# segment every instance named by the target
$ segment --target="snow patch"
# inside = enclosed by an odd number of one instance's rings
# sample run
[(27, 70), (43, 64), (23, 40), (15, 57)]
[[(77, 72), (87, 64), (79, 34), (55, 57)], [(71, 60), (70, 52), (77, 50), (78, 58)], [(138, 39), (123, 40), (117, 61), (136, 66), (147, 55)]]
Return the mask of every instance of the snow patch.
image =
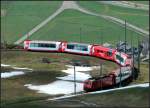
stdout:
[(11, 71), (13, 72), (9, 72), (1, 73), (1, 78), (10, 78), (8, 77), (16, 76), (24, 74), (24, 72), (20, 71)]
[[(74, 92), (74, 83), (72, 82), (59, 80), (57, 81), (56, 81), (52, 83), (45, 85), (39, 85), (35, 86), (37, 85), (27, 84), (23, 86), (27, 86), (29, 89), (34, 90), (38, 90), (38, 93), (44, 93), (53, 95), (60, 94), (69, 94)], [(81, 83), (76, 83), (76, 91), (78, 92), (83, 90), (83, 84)]]
[[(67, 64), (68, 69), (66, 70), (62, 70), (62, 72), (64, 72), (68, 74), (67, 76), (61, 77), (56, 77), (60, 80), (58, 80), (52, 83), (45, 85), (37, 85), (27, 84), (23, 86), (27, 86), (29, 89), (33, 90), (37, 90), (39, 94), (40, 93), (44, 93), (53, 95), (60, 94), (67, 94), (74, 93), (74, 66), (68, 65)], [(83, 81), (91, 77), (89, 74), (83, 73), (84, 72), (93, 70), (93, 69), (98, 67), (95, 66), (91, 67), (87, 67), (75, 66), (76, 78), (77, 81)], [(84, 91), (83, 90), (83, 83), (76, 82), (76, 92)]]
[[(91, 77), (89, 74), (84, 73), (82, 72), (87, 72), (92, 70), (97, 67), (93, 66), (94, 67), (87, 67), (75, 66), (76, 78), (77, 81), (83, 81)], [(61, 71), (69, 74), (69, 75), (62, 77), (57, 77), (58, 79), (65, 80), (74, 81), (74, 66), (67, 65), (68, 69), (67, 70), (63, 70)]]
[(10, 66), (14, 69), (27, 70), (34, 70), (29, 68), (24, 67), (26, 68), (22, 68), (10, 65), (5, 64), (1, 64), (1, 66), (5, 67), (9, 67)]
[(34, 69), (26, 68), (22, 68), (16, 67), (12, 67), (13, 69), (17, 69), (28, 70), (32, 70)]
[(1, 66), (6, 67), (7, 67), (12, 65), (1, 64)]

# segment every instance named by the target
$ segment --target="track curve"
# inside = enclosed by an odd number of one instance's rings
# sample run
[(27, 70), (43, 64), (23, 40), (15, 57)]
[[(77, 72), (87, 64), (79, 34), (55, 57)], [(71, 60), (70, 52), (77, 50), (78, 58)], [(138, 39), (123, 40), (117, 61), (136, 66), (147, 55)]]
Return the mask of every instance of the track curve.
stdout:
[(120, 65), (120, 68), (112, 71), (107, 75), (103, 77), (95, 78), (90, 78), (84, 81), (84, 89), (85, 91), (96, 90), (103, 87), (104, 88), (110, 87), (118, 84), (121, 82), (129, 79), (132, 80), (133, 75), (133, 71), (134, 67), (132, 57), (124, 53), (117, 51), (117, 49), (108, 48), (101, 45), (90, 44), (78, 43), (74, 42), (50, 41), (40, 41), (36, 40), (32, 41), (31, 40), (28, 40), (24, 41), (24, 50), (27, 51), (47, 52), (65, 53), (69, 53), (74, 54), (83, 55), (100, 58), (101, 59), (103, 59), (115, 62), (116, 64)]

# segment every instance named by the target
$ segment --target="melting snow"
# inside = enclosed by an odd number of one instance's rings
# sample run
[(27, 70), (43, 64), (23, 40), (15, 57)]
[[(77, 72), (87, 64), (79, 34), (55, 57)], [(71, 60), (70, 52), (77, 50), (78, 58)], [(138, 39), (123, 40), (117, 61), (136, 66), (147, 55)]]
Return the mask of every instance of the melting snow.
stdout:
[[(38, 86), (30, 84), (26, 84), (25, 87), (26, 85), (29, 89), (34, 90), (38, 90), (38, 93), (43, 93), (55, 95), (58, 94), (69, 94), (74, 92), (74, 83), (72, 82), (59, 80), (57, 81), (56, 81), (52, 83), (45, 85), (40, 85)], [(76, 91), (78, 92), (83, 90), (83, 84), (81, 83), (76, 83)]]
[(13, 69), (17, 69), (28, 70), (32, 70), (34, 69), (26, 68), (22, 68), (16, 67), (12, 67)]
[(6, 67), (7, 67), (12, 65), (1, 64), (1, 66)]
[[(92, 69), (96, 67), (84, 67), (76, 66), (75, 68), (76, 76), (76, 80), (79, 81), (83, 81), (91, 77), (89, 74), (83, 73), (83, 71), (86, 72), (87, 70), (87, 72), (92, 70), (94, 70)], [(74, 81), (74, 67), (69, 65), (67, 65), (68, 69), (67, 70), (63, 70), (61, 71), (69, 74), (69, 75), (62, 77), (56, 77), (59, 79), (63, 80), (67, 80)]]
[(8, 78), (14, 76), (21, 75), (25, 73), (21, 71), (11, 71), (13, 72), (9, 72), (1, 73), (1, 78)]
[(6, 67), (10, 66), (14, 69), (27, 70), (32, 70), (34, 69), (26, 68), (22, 68), (10, 65), (2, 64), (1, 65), (1, 66)]
[[(52, 83), (45, 85), (36, 85), (28, 84), (24, 85), (26, 86), (30, 89), (34, 90), (38, 90), (38, 93), (43, 93), (56, 95), (57, 94), (67, 94), (74, 93), (74, 82), (70, 82), (73, 81), (74, 81), (74, 67), (69, 65), (67, 65), (68, 69), (66, 70), (62, 70), (62, 72), (68, 73), (68, 75), (63, 77), (56, 77), (60, 80), (58, 80)], [(86, 67), (76, 66), (75, 68), (76, 76), (76, 80), (81, 81), (83, 81), (89, 78), (90, 77), (91, 77), (90, 75), (82, 72), (81, 71), (87, 72), (92, 70), (97, 67)], [(78, 92), (83, 91), (83, 83), (76, 83), (76, 92)], [(63, 81), (66, 80), (68, 81)]]

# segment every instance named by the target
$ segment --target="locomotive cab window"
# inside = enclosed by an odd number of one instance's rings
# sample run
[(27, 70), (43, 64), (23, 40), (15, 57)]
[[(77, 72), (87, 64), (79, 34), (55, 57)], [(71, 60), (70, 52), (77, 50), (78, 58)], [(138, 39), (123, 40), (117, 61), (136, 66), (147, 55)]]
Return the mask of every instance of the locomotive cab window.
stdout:
[(108, 56), (112, 56), (112, 51), (111, 50), (106, 53)]
[(107, 54), (108, 56), (112, 56), (112, 52), (107, 52)]
[(91, 83), (89, 81), (84, 83), (87, 84), (87, 85)]
[(124, 60), (120, 55), (116, 55), (116, 60), (117, 58), (120, 62), (124, 62)]

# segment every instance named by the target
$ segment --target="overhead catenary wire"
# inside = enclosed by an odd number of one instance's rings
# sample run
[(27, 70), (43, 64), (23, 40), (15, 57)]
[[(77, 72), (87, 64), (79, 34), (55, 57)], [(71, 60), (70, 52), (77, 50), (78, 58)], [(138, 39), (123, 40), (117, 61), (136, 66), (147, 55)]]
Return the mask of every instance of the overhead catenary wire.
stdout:
[(126, 52), (126, 42), (127, 44), (126, 39), (126, 19), (125, 22), (125, 54)]

